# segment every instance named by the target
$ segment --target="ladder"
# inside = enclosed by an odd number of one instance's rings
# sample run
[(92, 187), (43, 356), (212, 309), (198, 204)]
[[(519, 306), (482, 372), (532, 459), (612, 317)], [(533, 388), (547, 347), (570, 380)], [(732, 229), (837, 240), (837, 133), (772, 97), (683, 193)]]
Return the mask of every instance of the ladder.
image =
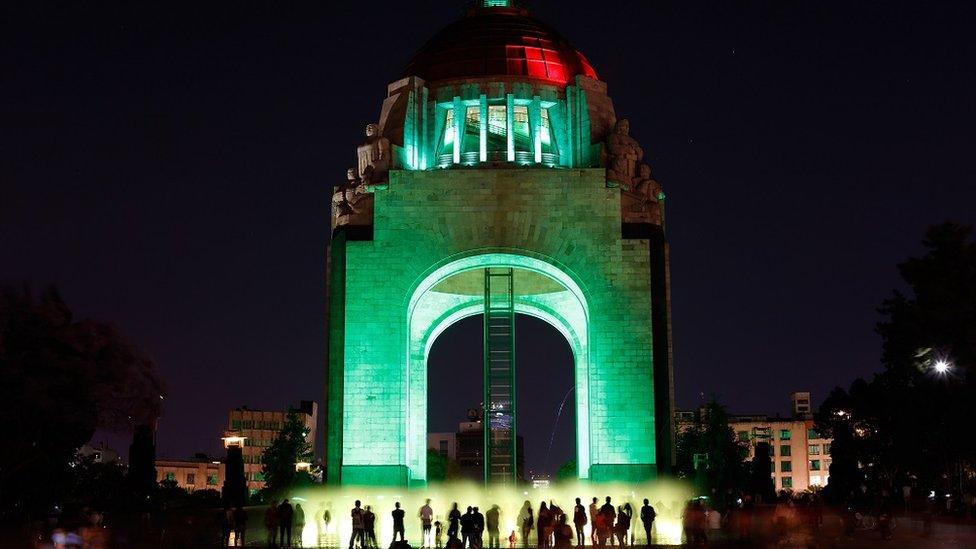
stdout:
[(514, 316), (513, 268), (486, 268), (485, 273), (484, 356), (484, 406), (483, 425), (485, 441), (485, 483), (515, 484), (516, 479), (516, 446), (514, 366)]

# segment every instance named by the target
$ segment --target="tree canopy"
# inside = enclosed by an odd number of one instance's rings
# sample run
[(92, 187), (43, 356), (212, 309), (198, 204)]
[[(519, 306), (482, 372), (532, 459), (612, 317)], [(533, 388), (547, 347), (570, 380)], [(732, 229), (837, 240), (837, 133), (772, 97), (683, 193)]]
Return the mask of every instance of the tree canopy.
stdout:
[[(271, 444), (263, 453), (263, 464), (262, 471), (264, 475), (266, 484), (265, 491), (275, 497), (294, 487), (300, 479), (299, 474), (296, 470), (296, 464), (303, 461), (312, 462), (312, 448), (306, 438), (308, 431), (296, 413), (290, 411), (280, 431)], [(301, 473), (307, 478), (309, 474)]]
[(91, 320), (76, 320), (56, 289), (50, 288), (37, 295), (29, 286), (18, 287), (0, 285), (0, 424), (4, 425), (4, 449), (0, 455), (0, 507), (16, 506), (20, 510), (44, 508), (63, 494), (65, 486), (69, 486), (68, 469), (77, 449), (91, 438), (96, 429), (122, 431), (141, 424), (150, 424), (159, 414), (165, 390), (152, 361), (111, 325)]
[(676, 443), (677, 457), (676, 470), (679, 476), (693, 481), (698, 489), (715, 500), (718, 505), (723, 506), (728, 503), (732, 495), (744, 486), (747, 474), (744, 461), (749, 449), (735, 438), (735, 434), (729, 423), (729, 417), (725, 408), (713, 398), (696, 413), (692, 423), (679, 431)]

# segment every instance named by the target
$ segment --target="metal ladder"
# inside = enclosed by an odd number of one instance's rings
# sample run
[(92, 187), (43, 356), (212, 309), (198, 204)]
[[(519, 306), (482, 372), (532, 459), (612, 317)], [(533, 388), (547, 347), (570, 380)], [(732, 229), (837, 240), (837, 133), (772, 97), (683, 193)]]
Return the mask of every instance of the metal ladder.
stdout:
[(514, 483), (516, 479), (516, 448), (514, 354), (514, 338), (515, 318), (512, 268), (486, 268), (485, 274), (484, 359), (485, 388), (483, 425), (485, 441), (485, 483)]

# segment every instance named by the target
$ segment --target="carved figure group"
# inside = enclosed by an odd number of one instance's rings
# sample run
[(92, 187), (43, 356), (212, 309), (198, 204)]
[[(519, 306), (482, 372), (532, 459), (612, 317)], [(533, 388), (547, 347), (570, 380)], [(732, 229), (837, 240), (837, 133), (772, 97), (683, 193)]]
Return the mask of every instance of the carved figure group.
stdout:
[(615, 125), (606, 142), (606, 168), (607, 180), (621, 187), (625, 209), (624, 218), (632, 218), (632, 214), (652, 223), (660, 223), (660, 210), (650, 205), (656, 205), (662, 195), (661, 185), (652, 177), (650, 165), (643, 163), (644, 151), (640, 145), (630, 134), (629, 120), (621, 119)]
[(336, 184), (332, 199), (333, 207), (333, 226), (351, 224), (366, 224), (370, 222), (372, 199), (368, 186), (386, 182), (391, 164), (391, 150), (390, 141), (382, 136), (378, 124), (370, 123), (365, 128), (366, 140), (357, 149), (357, 167), (348, 168), (345, 181)]

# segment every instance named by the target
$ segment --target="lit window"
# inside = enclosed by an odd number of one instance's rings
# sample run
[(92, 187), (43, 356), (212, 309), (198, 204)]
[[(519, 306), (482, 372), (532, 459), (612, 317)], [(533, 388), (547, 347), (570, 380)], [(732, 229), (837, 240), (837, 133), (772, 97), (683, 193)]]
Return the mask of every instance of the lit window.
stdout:
[(791, 456), (791, 446), (789, 445), (780, 445), (780, 455), (784, 457), (789, 456)]
[(195, 483), (195, 474), (193, 473), (188, 473), (186, 477), (186, 483), (190, 485), (194, 485)]
[(781, 461), (781, 466), (780, 471), (785, 473), (786, 472), (792, 472), (792, 462), (789, 460), (783, 460), (785, 461)]
[(814, 429), (809, 429), (807, 435), (809, 440), (810, 439), (817, 439), (821, 438), (820, 434)]
[(792, 483), (792, 478), (790, 477), (783, 477), (781, 480), (781, 487), (784, 489), (792, 489), (793, 484)]
[(207, 477), (207, 485), (213, 486), (217, 485), (217, 475), (215, 474), (209, 474)]
[(808, 449), (808, 453), (812, 455), (819, 455), (821, 449), (820, 445), (809, 445)]
[(739, 441), (746, 442), (749, 440), (749, 432), (747, 431), (738, 431), (737, 433), (737, 437)]
[(827, 443), (823, 444), (823, 453), (826, 454), (830, 454), (830, 449), (831, 445), (830, 443)]
[(444, 138), (444, 145), (451, 145), (454, 141), (455, 128), (454, 111), (453, 109), (449, 108), (446, 114)]
[(513, 131), (516, 150), (523, 151), (527, 151), (531, 150), (528, 107), (524, 105), (517, 105), (513, 107)]
[(779, 435), (780, 440), (790, 440), (791, 438), (791, 431), (788, 429), (781, 429)]
[(821, 470), (821, 461), (819, 460), (811, 460), (810, 463), (810, 470), (817, 471)]

